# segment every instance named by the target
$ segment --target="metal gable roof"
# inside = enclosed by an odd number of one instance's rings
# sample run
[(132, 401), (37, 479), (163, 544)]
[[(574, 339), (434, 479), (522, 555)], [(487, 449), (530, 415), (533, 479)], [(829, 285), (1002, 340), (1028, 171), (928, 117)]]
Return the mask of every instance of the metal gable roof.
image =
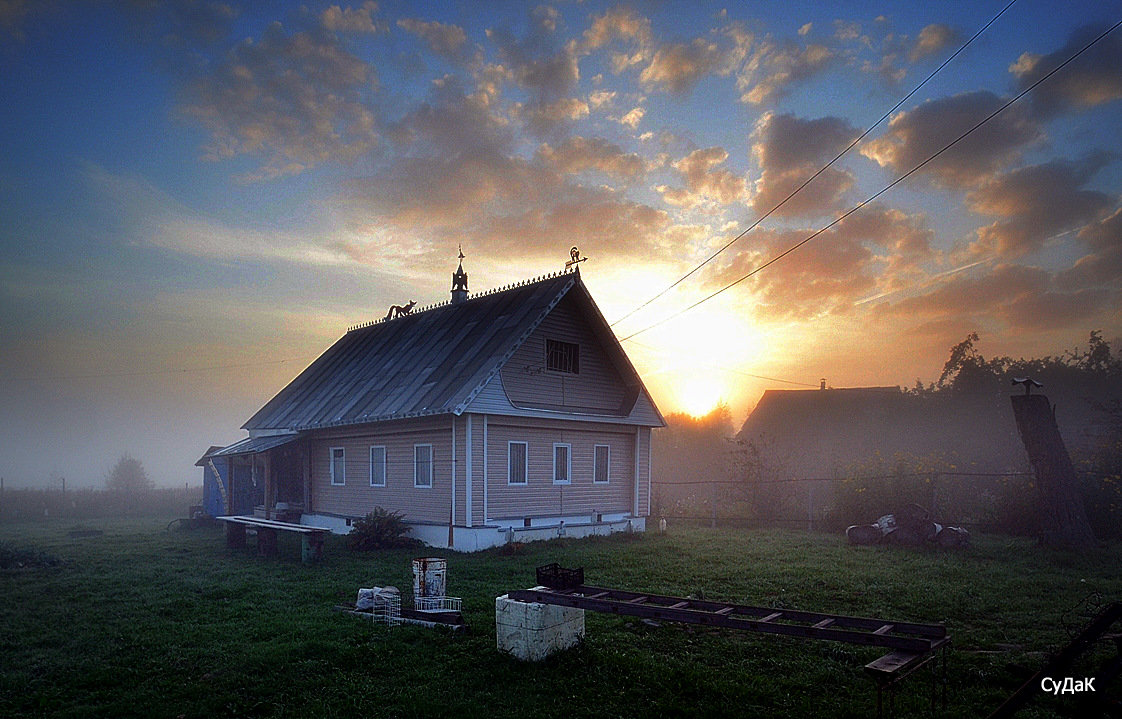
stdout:
[(343, 336), (243, 425), (246, 430), (275, 429), (302, 430), (415, 416), (460, 412), (574, 285), (582, 287), (578, 272), (570, 271), (475, 296), (459, 304), (446, 303), (391, 320), (382, 320), (356, 327)]

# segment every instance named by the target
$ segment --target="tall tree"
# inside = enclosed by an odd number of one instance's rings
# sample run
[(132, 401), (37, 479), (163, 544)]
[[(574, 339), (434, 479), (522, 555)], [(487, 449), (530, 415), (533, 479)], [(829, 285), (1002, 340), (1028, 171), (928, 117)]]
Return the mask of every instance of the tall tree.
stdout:
[(107, 477), (106, 482), (106, 487), (109, 491), (134, 494), (150, 491), (154, 488), (154, 484), (147, 475), (140, 461), (127, 454), (122, 455)]

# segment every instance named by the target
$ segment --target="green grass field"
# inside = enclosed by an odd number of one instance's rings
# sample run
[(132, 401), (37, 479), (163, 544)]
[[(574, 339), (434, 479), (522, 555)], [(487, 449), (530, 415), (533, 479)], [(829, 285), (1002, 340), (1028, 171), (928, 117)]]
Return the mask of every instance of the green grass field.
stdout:
[[(425, 717), (875, 716), (875, 690), (861, 667), (884, 652), (869, 648), (668, 624), (652, 627), (633, 619), (588, 613), (586, 642), (539, 664), (522, 664), (495, 649), (494, 596), (533, 585), (535, 566), (551, 562), (584, 567), (589, 583), (668, 594), (890, 619), (946, 622), (955, 643), (949, 660), (949, 716), (986, 716), (1067, 638), (1090, 617), (1078, 605), (1094, 592), (1109, 600), (1122, 598), (1122, 547), (1114, 545), (1084, 556), (1039, 549), (1027, 540), (982, 535), (968, 551), (846, 546), (843, 536), (775, 530), (716, 530), (672, 527), (670, 533), (536, 543), (522, 554), (425, 552), (448, 559), (448, 592), (462, 597), (469, 632), (463, 636), (419, 627), (383, 627), (331, 610), (364, 586), (396, 584), (409, 596), (412, 550), (353, 555), (338, 537), (328, 541), (322, 566), (302, 566), (295, 538), (281, 536), (279, 560), (256, 557), (252, 538), (245, 552), (227, 550), (222, 529), (165, 530), (166, 519), (87, 521), (82, 527), (105, 530), (101, 536), (70, 537), (74, 522), (0, 525), (0, 544), (57, 556), (60, 566), (0, 570), (0, 716), (130, 716)], [(907, 679), (896, 704), (901, 716), (925, 716), (930, 688), (926, 672)], [(1042, 695), (1017, 716), (1038, 717), (1078, 713), (1072, 697), (1050, 699)]]

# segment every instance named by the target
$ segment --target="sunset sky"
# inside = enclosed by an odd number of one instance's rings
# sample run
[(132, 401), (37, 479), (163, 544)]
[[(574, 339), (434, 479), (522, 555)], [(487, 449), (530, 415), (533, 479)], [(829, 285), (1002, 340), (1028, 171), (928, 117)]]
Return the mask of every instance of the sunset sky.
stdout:
[(881, 117), (1006, 6), (1000, 2), (503, 3), (111, 1), (63, 2), (0, 0), (0, 472), (8, 486), (43, 485), (53, 473), (74, 486), (101, 484), (117, 456), (129, 451), (161, 485), (202, 481), (193, 461), (211, 445), (236, 441), (243, 422), (351, 325), (383, 316), (388, 305), (445, 301), (460, 244), (473, 292), (560, 270), (573, 244), (588, 258), (581, 274), (663, 412), (703, 413), (723, 399), (738, 425), (767, 388), (912, 384), (937, 378), (950, 346), (977, 330), (985, 355), (1058, 355), (1100, 328), (1117, 349), (1122, 337), (1122, 29), (1118, 29), (962, 142), (838, 225), (716, 298), (681, 312), (802, 240), (915, 167), (1122, 19), (1122, 2), (1016, 2), (951, 63), (837, 163), (710, 263), (654, 302), (628, 315), (746, 229)]

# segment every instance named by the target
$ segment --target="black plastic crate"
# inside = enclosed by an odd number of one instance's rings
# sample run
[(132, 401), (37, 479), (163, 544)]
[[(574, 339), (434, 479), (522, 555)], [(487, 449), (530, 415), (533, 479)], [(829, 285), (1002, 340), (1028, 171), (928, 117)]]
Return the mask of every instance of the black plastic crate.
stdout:
[(553, 563), (536, 568), (536, 574), (537, 584), (548, 588), (562, 590), (574, 588), (584, 584), (584, 572), (583, 567), (572, 569), (563, 568), (557, 563)]

